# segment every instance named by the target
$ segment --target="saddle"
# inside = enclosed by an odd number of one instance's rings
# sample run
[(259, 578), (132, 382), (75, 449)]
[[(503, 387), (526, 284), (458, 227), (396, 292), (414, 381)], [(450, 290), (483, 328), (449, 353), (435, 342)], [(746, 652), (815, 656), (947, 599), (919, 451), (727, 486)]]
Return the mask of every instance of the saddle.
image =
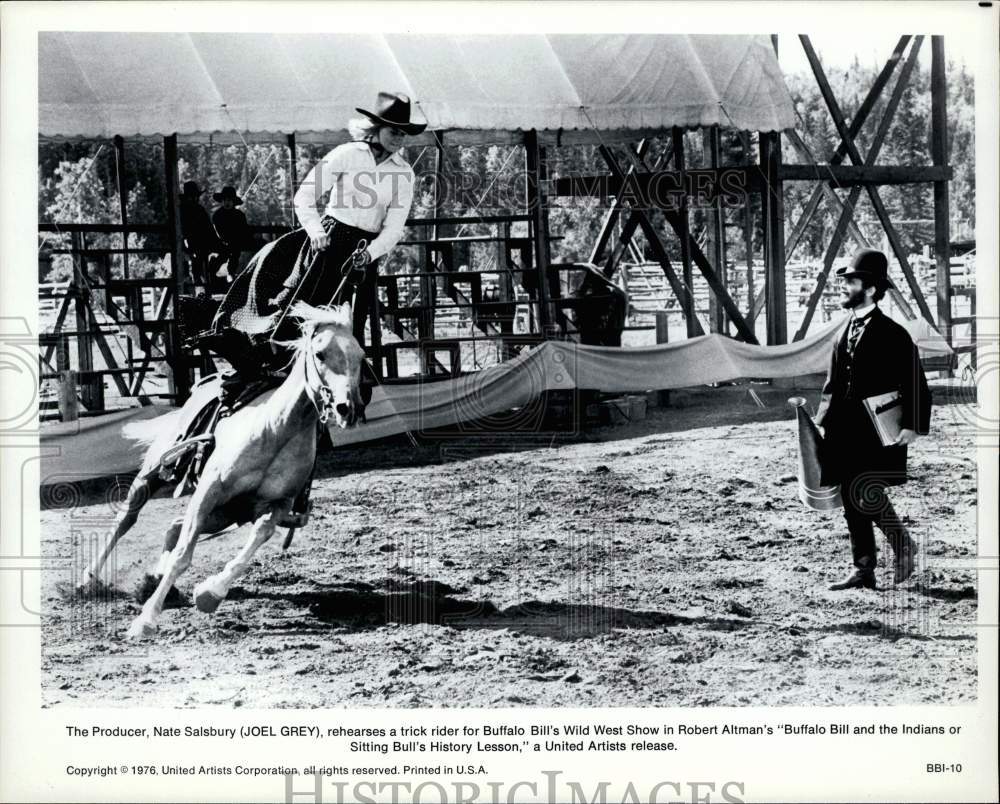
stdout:
[(169, 483), (178, 483), (173, 496), (178, 497), (193, 491), (200, 479), (202, 471), (215, 446), (215, 429), (220, 420), (238, 411), (262, 394), (282, 384), (284, 376), (270, 373), (246, 382), (233, 371), (222, 375), (211, 375), (202, 379), (196, 384), (196, 388), (216, 380), (220, 380), (220, 393), (212, 398), (193, 416), (188, 425), (178, 436), (174, 444), (164, 452), (160, 462), (159, 477)]
[[(245, 344), (233, 335), (233, 329), (222, 332), (204, 331), (184, 341), (185, 348), (204, 347), (216, 352), (237, 368), (221, 374), (204, 377), (195, 385), (193, 392), (205, 385), (218, 382), (220, 391), (208, 399), (191, 418), (188, 425), (178, 436), (174, 444), (163, 453), (158, 471), (161, 480), (176, 484), (174, 496), (179, 497), (192, 492), (197, 487), (205, 466), (215, 448), (215, 431), (219, 421), (237, 412), (266, 392), (279, 386), (286, 378), (286, 374), (261, 367)], [(297, 498), (292, 510), (277, 524), (291, 529), (307, 524), (311, 505), (309, 497), (312, 479), (312, 474)]]

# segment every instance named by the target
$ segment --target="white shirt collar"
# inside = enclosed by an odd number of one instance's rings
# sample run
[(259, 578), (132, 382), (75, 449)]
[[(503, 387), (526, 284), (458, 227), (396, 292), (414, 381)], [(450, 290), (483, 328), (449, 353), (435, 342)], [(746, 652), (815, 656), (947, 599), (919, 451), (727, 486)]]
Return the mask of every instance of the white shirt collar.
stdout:
[(864, 325), (870, 318), (878, 306), (874, 303), (863, 309), (862, 313), (856, 308), (852, 310), (853, 319)]
[[(394, 161), (399, 167), (408, 167), (408, 164), (402, 156), (400, 151), (396, 151), (389, 156), (382, 164), (389, 161)], [(363, 140), (354, 141), (356, 145), (366, 151), (371, 156), (377, 167), (379, 164), (375, 159), (375, 155), (367, 141)]]

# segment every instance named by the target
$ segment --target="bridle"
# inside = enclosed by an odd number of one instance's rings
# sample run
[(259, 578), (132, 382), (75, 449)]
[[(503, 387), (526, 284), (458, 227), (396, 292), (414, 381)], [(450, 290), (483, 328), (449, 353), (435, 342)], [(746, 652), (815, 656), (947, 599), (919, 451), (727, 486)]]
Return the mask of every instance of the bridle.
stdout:
[[(325, 426), (336, 410), (332, 391), (323, 380), (318, 367), (318, 360), (312, 346), (312, 335), (303, 357), (305, 361), (306, 393), (318, 414), (320, 424)], [(361, 238), (354, 249), (341, 266), (342, 279), (331, 296), (331, 300), (338, 297), (350, 275), (350, 269), (357, 265), (363, 265), (363, 257), (368, 244), (366, 239)], [(271, 340), (273, 341), (277, 332), (295, 301), (299, 291), (304, 285), (310, 274), (320, 260), (318, 253), (287, 304), (272, 331)]]
[(323, 380), (318, 365), (318, 359), (312, 345), (312, 334), (309, 343), (304, 351), (306, 393), (318, 414), (320, 424), (325, 426), (335, 412), (335, 406), (333, 392)]

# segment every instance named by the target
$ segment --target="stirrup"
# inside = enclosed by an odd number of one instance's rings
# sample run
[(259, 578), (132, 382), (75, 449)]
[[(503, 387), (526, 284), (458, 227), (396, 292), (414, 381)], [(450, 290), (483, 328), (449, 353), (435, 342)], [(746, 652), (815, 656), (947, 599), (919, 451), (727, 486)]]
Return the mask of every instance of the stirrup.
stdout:
[(306, 510), (302, 512), (298, 512), (291, 510), (284, 514), (277, 524), (282, 527), (291, 528), (299, 528), (305, 526), (308, 522), (312, 507), (312, 501), (308, 500)]
[(161, 468), (167, 468), (173, 466), (183, 455), (199, 446), (202, 442), (212, 442), (215, 438), (214, 434), (208, 433), (192, 437), (181, 442), (171, 447), (165, 451), (161, 457), (160, 462)]

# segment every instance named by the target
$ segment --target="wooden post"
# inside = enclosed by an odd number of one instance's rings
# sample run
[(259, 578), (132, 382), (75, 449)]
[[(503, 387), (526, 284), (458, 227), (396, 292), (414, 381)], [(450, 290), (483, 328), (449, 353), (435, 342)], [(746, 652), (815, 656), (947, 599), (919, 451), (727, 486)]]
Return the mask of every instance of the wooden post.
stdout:
[(77, 375), (75, 371), (69, 370), (59, 371), (58, 388), (58, 408), (62, 422), (71, 422), (78, 420), (77, 387)]
[(549, 273), (550, 259), (548, 235), (548, 214), (546, 198), (541, 186), (544, 155), (539, 145), (537, 132), (534, 128), (525, 133), (524, 140), (526, 155), (526, 174), (528, 213), (531, 217), (531, 226), (534, 263), (537, 280), (537, 298), (539, 314), (539, 323), (544, 336), (548, 337), (552, 319), (549, 307)]
[[(680, 246), (682, 269), (682, 281), (688, 292), (680, 301), (685, 311), (688, 338), (697, 335), (693, 325), (696, 315), (696, 301), (694, 296), (693, 275), (689, 236), (690, 228), (688, 200), (686, 192), (682, 192), (679, 210), (679, 228), (677, 233), (680, 239)], [(673, 127), (672, 134), (673, 156), (676, 170), (680, 172), (681, 188), (687, 188), (684, 176), (685, 166), (685, 156), (683, 132), (679, 127)]]
[(123, 278), (129, 278), (129, 242), (127, 204), (127, 192), (125, 184), (125, 163), (124, 142), (122, 136), (116, 135), (113, 139), (115, 152), (116, 180), (120, 206), (120, 215), (123, 232)]
[(781, 161), (780, 133), (775, 132), (760, 132), (760, 163), (766, 179), (762, 192), (764, 236), (766, 320), (768, 346), (787, 343), (787, 324), (786, 309), (783, 207), (783, 190), (779, 172)]
[[(748, 318), (751, 327), (754, 327), (757, 314), (755, 307), (756, 296), (754, 271), (753, 224), (753, 213), (751, 201), (751, 194), (747, 193), (744, 197), (743, 220), (743, 231), (746, 261)], [(750, 164), (750, 131), (740, 131), (739, 135), (744, 146), (742, 164), (746, 165)]]
[[(656, 340), (656, 344), (664, 344), (669, 342), (669, 313), (664, 310), (655, 312)], [(659, 406), (664, 407), (669, 406), (670, 398), (670, 390), (659, 390), (657, 393), (657, 402)]]
[(182, 234), (180, 226), (177, 157), (177, 135), (164, 136), (165, 193), (167, 225), (167, 235), (170, 247), (174, 312), (173, 322), (168, 326), (165, 339), (171, 371), (169, 373), (169, 392), (174, 395), (174, 404), (180, 406), (185, 402), (190, 392), (191, 378), (185, 353), (180, 343), (177, 322), (179, 318), (180, 300), (185, 290), (185, 276), (182, 263)]
[(93, 355), (94, 339), (92, 332), (92, 322), (88, 303), (89, 285), (86, 262), (82, 253), (85, 249), (84, 234), (74, 231), (71, 236), (74, 277), (68, 292), (73, 294), (75, 313), (75, 325), (77, 344), (77, 370), (86, 377), (81, 386), (81, 395), (84, 406), (89, 410), (101, 410), (103, 406), (103, 396), (100, 377), (95, 380)]
[[(726, 261), (725, 221), (722, 203), (722, 195), (716, 188), (713, 200), (701, 199), (698, 203), (706, 205), (707, 240), (706, 249), (713, 262), (719, 280), (725, 288), (728, 282)], [(717, 172), (720, 167), (720, 134), (718, 126), (703, 129), (703, 144), (704, 162)], [(709, 315), (710, 331), (728, 334), (728, 324), (724, 308), (713, 292), (709, 294)]]
[[(935, 236), (937, 322), (939, 331), (944, 335), (949, 345), (952, 345), (952, 321), (950, 267), (950, 218), (949, 187), (947, 181), (935, 181), (933, 185)], [(931, 146), (933, 165), (948, 165), (947, 120), (947, 86), (945, 68), (944, 37), (935, 34), (932, 38), (931, 84)]]

